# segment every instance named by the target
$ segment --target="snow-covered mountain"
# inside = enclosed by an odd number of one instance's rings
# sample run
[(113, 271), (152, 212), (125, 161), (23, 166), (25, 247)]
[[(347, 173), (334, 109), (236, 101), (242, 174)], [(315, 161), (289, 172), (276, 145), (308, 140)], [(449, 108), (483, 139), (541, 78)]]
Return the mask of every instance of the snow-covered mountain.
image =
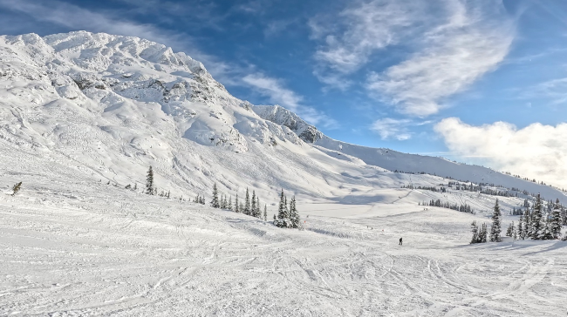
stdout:
[[(232, 96), (223, 85), (214, 80), (201, 63), (182, 53), (175, 53), (166, 46), (138, 38), (80, 31), (43, 37), (33, 34), (0, 37), (0, 145), (4, 154), (29, 160), (30, 164), (24, 172), (7, 162), (2, 164), (11, 174), (40, 172), (56, 166), (72, 169), (86, 181), (112, 182), (122, 186), (129, 184), (143, 184), (148, 165), (155, 167), (157, 188), (173, 191), (174, 195), (192, 197), (196, 194), (208, 195), (214, 181), (219, 184), (221, 192), (232, 194), (247, 187), (253, 188), (263, 197), (274, 197), (281, 187), (291, 193), (313, 201), (332, 200), (347, 202), (376, 199), (378, 188), (397, 188), (411, 184), (417, 186), (435, 186), (449, 182), (439, 176), (465, 181), (491, 183), (542, 194), (547, 199), (559, 198), (566, 202), (566, 195), (555, 189), (518, 179), (486, 168), (456, 163), (439, 158), (400, 153), (392, 150), (362, 147), (331, 139), (293, 113), (279, 106), (256, 106)], [(413, 198), (419, 202), (430, 198), (427, 194)], [(396, 173), (394, 170), (438, 175)]]

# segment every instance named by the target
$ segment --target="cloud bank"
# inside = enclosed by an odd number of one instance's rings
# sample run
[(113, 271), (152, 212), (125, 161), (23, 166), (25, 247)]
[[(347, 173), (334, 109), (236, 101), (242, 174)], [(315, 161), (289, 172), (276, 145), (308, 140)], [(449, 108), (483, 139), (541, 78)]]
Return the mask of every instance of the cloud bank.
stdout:
[(515, 125), (504, 122), (500, 122), (479, 126), (473, 126), (463, 123), (457, 118), (447, 118), (435, 125), (434, 130), (443, 137), (446, 145), (452, 153), (469, 161), (485, 165), (500, 170), (508, 171), (514, 174), (544, 182), (562, 188), (567, 188), (567, 124), (563, 123), (553, 126), (535, 123), (518, 130)]

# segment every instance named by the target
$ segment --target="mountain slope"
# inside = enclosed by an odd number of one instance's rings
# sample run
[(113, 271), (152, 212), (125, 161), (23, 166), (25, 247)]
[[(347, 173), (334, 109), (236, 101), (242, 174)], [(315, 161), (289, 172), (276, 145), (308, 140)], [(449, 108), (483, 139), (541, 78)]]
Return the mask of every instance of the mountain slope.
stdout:
[[(5, 152), (13, 155), (34, 157), (34, 163), (22, 170), (3, 162), (4, 167), (14, 173), (40, 173), (56, 164), (76, 169), (85, 181), (113, 182), (121, 186), (134, 183), (143, 184), (147, 166), (154, 166), (157, 186), (178, 196), (208, 195), (213, 182), (219, 183), (221, 192), (232, 195), (248, 186), (270, 202), (281, 188), (306, 200), (343, 201), (358, 199), (369, 201), (380, 199), (377, 190), (384, 188), (398, 188), (409, 183), (408, 175), (391, 172), (395, 170), (431, 173), (463, 180), (492, 183), (540, 192), (546, 197), (567, 199), (560, 192), (482, 168), (453, 163), (437, 158), (424, 157), (351, 145), (328, 138), (294, 114), (280, 107), (256, 106), (231, 96), (221, 84), (215, 81), (202, 65), (183, 53), (175, 53), (168, 47), (139, 38), (90, 33), (81, 31), (40, 37), (34, 34), (0, 37), (0, 143)], [(414, 185), (431, 186), (447, 183), (443, 178), (429, 175), (414, 175), (411, 181)], [(414, 197), (415, 202), (430, 199), (429, 193)], [(489, 208), (490, 202), (479, 207)]]

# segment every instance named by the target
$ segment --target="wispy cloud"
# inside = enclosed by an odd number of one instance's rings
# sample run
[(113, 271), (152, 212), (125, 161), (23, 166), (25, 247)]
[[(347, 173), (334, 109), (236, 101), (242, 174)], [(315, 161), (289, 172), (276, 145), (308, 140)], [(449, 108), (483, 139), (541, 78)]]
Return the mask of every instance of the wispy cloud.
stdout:
[(370, 55), (375, 51), (397, 43), (409, 27), (414, 25), (421, 20), (419, 14), (422, 10), (420, 2), (409, 2), (376, 0), (368, 2), (358, 1), (353, 5), (340, 12), (337, 17), (319, 16), (311, 19), (308, 24), (312, 33), (312, 38), (324, 40), (324, 44), (315, 52), (315, 58), (320, 64), (319, 66), (333, 72), (348, 74), (358, 70), (369, 61)]
[(463, 90), (484, 74), (495, 69), (508, 53), (513, 37), (512, 24), (490, 18), (492, 11), (500, 11), (497, 6), (481, 8), (470, 7), (458, 2), (453, 2), (451, 13), (447, 22), (424, 34), (425, 47), (400, 64), (391, 67), (381, 74), (373, 73), (369, 76), (367, 87), (372, 94), (378, 98), (396, 106), (402, 113), (419, 116), (427, 116), (436, 113), (445, 106), (441, 102), (445, 98)]
[(409, 119), (382, 118), (382, 119), (377, 120), (371, 125), (370, 129), (375, 132), (378, 133), (382, 140), (395, 139), (400, 141), (407, 140), (411, 138), (413, 134), (410, 130), (411, 126), (412, 127), (420, 126), (432, 123), (432, 121), (416, 121)]
[(505, 170), (519, 175), (537, 179), (559, 187), (566, 188), (567, 162), (567, 124), (563, 123), (553, 126), (535, 123), (521, 129), (509, 123), (501, 122), (479, 126), (473, 126), (463, 123), (457, 118), (446, 118), (434, 126), (435, 131), (441, 135), (452, 154), (465, 159), (501, 170)]
[(293, 91), (284, 87), (282, 81), (265, 75), (261, 73), (248, 74), (243, 78), (243, 82), (255, 91), (264, 96), (267, 97), (270, 102), (284, 107), (296, 113), (312, 125), (320, 125), (329, 129), (337, 127), (337, 122), (328, 116), (311, 107), (304, 105), (304, 98)]
[[(364, 66), (368, 73), (365, 86), (370, 96), (393, 106), (402, 113), (422, 117), (437, 113), (441, 109), (445, 98), (464, 90), (484, 74), (495, 69), (508, 53), (514, 36), (513, 22), (504, 11), (502, 3), (495, 0), (489, 0), (470, 2), (446, 0), (427, 2), (406, 2), (391, 0), (375, 0), (367, 2), (356, 1), (338, 15), (339, 27), (324, 28), (318, 21), (321, 17), (314, 18), (310, 23), (312, 37), (324, 42), (314, 54), (317, 63), (314, 74), (323, 82), (329, 85), (349, 81), (349, 75), (359, 70)], [(402, 62), (385, 69), (373, 69), (372, 56), (396, 44), (412, 51)]]
[(550, 100), (551, 103), (556, 105), (560, 104), (565, 106), (567, 101), (567, 78), (556, 78), (558, 79), (549, 80), (523, 89), (518, 91), (517, 98), (522, 100), (545, 99)]

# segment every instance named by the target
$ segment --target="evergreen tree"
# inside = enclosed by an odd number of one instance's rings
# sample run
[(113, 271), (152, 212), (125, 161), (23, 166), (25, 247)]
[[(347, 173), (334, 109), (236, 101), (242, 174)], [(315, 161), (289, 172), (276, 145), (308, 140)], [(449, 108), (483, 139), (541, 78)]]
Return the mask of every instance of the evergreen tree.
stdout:
[(487, 241), (487, 227), (486, 223), (483, 223), (481, 229), (480, 233), (479, 234), (479, 240), (478, 238), (479, 243), (486, 243)]
[(18, 182), (20, 183), (15, 184), (12, 189), (13, 190), (13, 194), (12, 192), (11, 196), (15, 196), (20, 190), (21, 188), (22, 182)]
[(471, 225), (472, 238), (470, 244), (479, 243), (479, 238), (478, 227), (476, 223), (476, 221), (473, 221)]
[(500, 242), (501, 240), (501, 221), (500, 223), (501, 214), (498, 199), (496, 199), (496, 201), (492, 218), (493, 224), (492, 222), (490, 237), (490, 241), (493, 242)]
[(513, 223), (512, 223), (507, 227), (506, 236), (508, 237), (512, 237), (513, 231)]
[(524, 240), (526, 234), (524, 222), (524, 215), (522, 214), (520, 214), (517, 231), (518, 239), (520, 239)]
[(153, 183), (153, 173), (152, 166), (150, 166), (148, 172), (147, 171), (146, 184), (146, 194), (153, 195), (155, 194)]
[(212, 208), (219, 208), (220, 206), (218, 195), (218, 190), (216, 184), (217, 183), (214, 183), (212, 197), (212, 199), (210, 203)]
[(543, 221), (543, 223), (541, 223), (541, 229), (540, 240), (550, 240), (555, 239), (552, 233), (551, 227), (550, 223), (547, 223)]
[(235, 212), (240, 213), (241, 211), (239, 207), (238, 193), (236, 193), (235, 205), (234, 210)]
[(254, 189), (252, 193), (251, 204), (251, 215), (254, 217), (258, 217), (258, 215), (256, 213), (256, 195)]
[(229, 196), (229, 199), (227, 205), (227, 209), (228, 209), (232, 211), (233, 211), (232, 202), (232, 196)]
[(557, 239), (560, 237), (562, 228), (562, 223), (561, 208), (560, 204), (559, 199), (557, 199), (554, 205), (552, 214), (552, 218), (550, 224), (550, 229), (553, 239)]
[(260, 203), (259, 198), (260, 197), (256, 196), (256, 212), (257, 218), (262, 219), (262, 214), (260, 208)]
[(266, 203), (264, 207), (264, 212), (263, 217), (264, 215), (264, 221), (267, 221), (267, 208)]
[(296, 208), (296, 202), (295, 197), (293, 197), (290, 202), (290, 207), (289, 211), (290, 217), (290, 224), (291, 228), (300, 228), (301, 226), (300, 217), (298, 212)]
[(534, 210), (532, 214), (531, 229), (531, 238), (535, 240), (540, 240), (542, 237), (543, 231), (542, 222), (543, 218), (542, 209), (543, 207), (541, 198), (539, 193), (537, 196), (537, 198), (534, 206)]
[(249, 215), (251, 215), (251, 207), (249, 194), (248, 187), (246, 190), (245, 201), (244, 210), (244, 214)]
[(289, 227), (289, 218), (287, 210), (286, 201), (283, 190), (281, 192), (279, 205), (277, 219), (275, 219), (274, 224), (279, 227)]
[(527, 207), (525, 208), (524, 217), (524, 226), (523, 231), (524, 229), (524, 234), (525, 238), (531, 238), (532, 236), (532, 224), (531, 220), (532, 218), (531, 213), (529, 207)]

